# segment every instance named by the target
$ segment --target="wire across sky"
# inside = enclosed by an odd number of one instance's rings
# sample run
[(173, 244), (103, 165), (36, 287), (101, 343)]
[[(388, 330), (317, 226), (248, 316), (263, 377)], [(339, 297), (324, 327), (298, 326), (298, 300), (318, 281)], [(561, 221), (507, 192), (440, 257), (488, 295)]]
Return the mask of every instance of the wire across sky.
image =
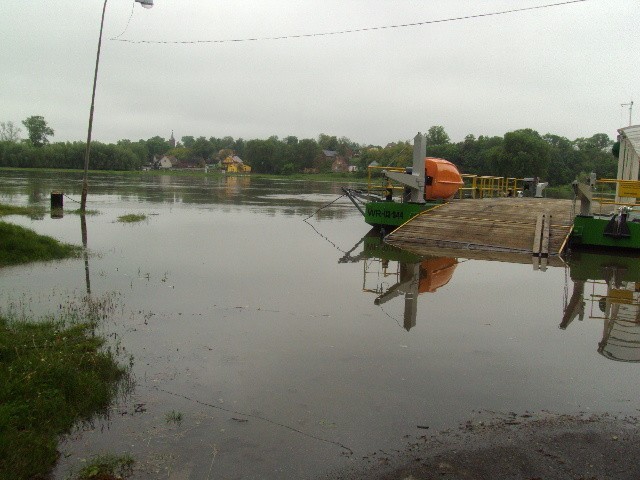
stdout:
[(249, 42), (287, 40), (343, 35), (375, 31), (413, 27), (483, 18), (562, 6), (573, 4), (583, 3), (589, 0), (569, 0), (565, 1), (535, 6), (469, 15), (401, 24), (366, 27), (333, 31), (295, 34), (267, 37), (252, 37), (232, 39), (172, 40), (134, 40), (123, 38), (119, 38), (126, 32), (122, 32), (119, 36), (110, 38), (110, 40), (138, 44), (215, 44)]

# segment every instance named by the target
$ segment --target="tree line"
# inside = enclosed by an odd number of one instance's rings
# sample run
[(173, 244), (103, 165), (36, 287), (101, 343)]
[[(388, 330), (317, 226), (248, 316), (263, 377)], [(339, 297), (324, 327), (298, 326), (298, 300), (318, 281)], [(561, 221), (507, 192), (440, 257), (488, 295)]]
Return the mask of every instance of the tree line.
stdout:
[[(184, 136), (174, 145), (167, 139), (157, 136), (136, 141), (124, 139), (112, 144), (92, 142), (90, 168), (98, 170), (138, 170), (152, 161), (155, 156), (164, 155), (174, 156), (183, 166), (202, 166), (220, 161), (230, 155), (237, 155), (257, 173), (280, 174), (331, 170), (331, 162), (322, 151), (333, 151), (358, 168), (361, 175), (373, 161), (382, 166), (411, 166), (413, 147), (410, 140), (392, 142), (384, 146), (358, 144), (345, 137), (320, 134), (317, 138), (299, 139), (293, 136), (246, 140), (227, 136), (221, 138)], [(595, 172), (599, 178), (614, 178), (617, 170), (617, 145), (607, 134), (599, 133), (587, 138), (572, 139), (548, 133), (543, 135), (532, 129), (519, 129), (500, 136), (467, 135), (462, 142), (452, 142), (442, 126), (431, 126), (426, 133), (427, 155), (444, 158), (457, 165), (461, 173), (515, 177), (538, 177), (555, 185), (566, 185), (580, 175)], [(0, 167), (66, 168), (83, 169), (85, 142), (48, 142), (54, 131), (41, 116), (32, 116), (22, 122), (27, 132), (27, 139), (20, 138), (21, 129), (11, 122), (0, 122)]]

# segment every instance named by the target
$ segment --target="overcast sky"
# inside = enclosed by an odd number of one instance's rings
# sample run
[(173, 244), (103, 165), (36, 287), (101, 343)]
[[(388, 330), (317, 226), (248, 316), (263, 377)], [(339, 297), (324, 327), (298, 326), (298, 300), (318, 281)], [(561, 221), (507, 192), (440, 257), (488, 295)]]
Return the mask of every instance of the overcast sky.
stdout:
[[(136, 3), (131, 16), (133, 0), (108, 1), (97, 90), (93, 138), (108, 143), (124, 138), (135, 140), (160, 135), (221, 137), (266, 138), (271, 135), (316, 138), (321, 133), (348, 137), (359, 143), (378, 144), (409, 139), (433, 125), (442, 125), (455, 142), (468, 135), (500, 135), (520, 127), (575, 138), (603, 132), (615, 137), (616, 129), (628, 125), (628, 109), (620, 105), (635, 99), (634, 123), (640, 123), (640, 8), (639, 0), (595, 0), (543, 9), (444, 23), (306, 38), (244, 42), (184, 44), (129, 43), (109, 40), (126, 30), (120, 39), (157, 41), (224, 40), (329, 32), (452, 18), (548, 4), (554, 0), (203, 0), (155, 0), (154, 8), (146, 10)], [(51, 141), (85, 140), (86, 136), (102, 0), (0, 0), (0, 121), (20, 122), (30, 115), (42, 115), (56, 132)]]

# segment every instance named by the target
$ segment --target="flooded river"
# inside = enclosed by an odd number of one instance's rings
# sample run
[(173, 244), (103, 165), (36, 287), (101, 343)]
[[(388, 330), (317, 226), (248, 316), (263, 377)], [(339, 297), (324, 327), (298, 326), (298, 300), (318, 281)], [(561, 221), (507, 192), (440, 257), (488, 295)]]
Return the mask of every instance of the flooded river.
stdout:
[[(61, 461), (55, 475), (62, 479), (70, 467), (97, 453), (131, 453), (137, 462), (136, 478), (248, 479), (313, 478), (350, 466), (360, 458), (382, 451), (390, 454), (426, 431), (454, 428), (480, 412), (637, 413), (640, 375), (638, 333), (638, 259), (583, 255), (569, 264), (535, 271), (531, 265), (456, 258), (420, 258), (382, 246), (354, 207), (344, 198), (318, 211), (341, 195), (340, 185), (324, 182), (255, 179), (248, 177), (216, 178), (167, 176), (95, 175), (90, 180), (88, 208), (99, 213), (87, 217), (88, 258), (0, 269), (0, 308), (36, 317), (57, 312), (61, 305), (82, 299), (89, 289), (93, 297), (109, 296), (117, 307), (102, 328), (118, 346), (122, 359), (133, 358), (134, 392), (116, 402), (108, 418), (81, 427), (60, 444)], [(0, 203), (48, 205), (51, 190), (64, 190), (66, 209), (75, 209), (80, 196), (81, 175), (0, 171)], [(62, 219), (13, 217), (4, 219), (70, 243), (81, 244), (81, 217), (67, 213)], [(129, 213), (148, 215), (142, 223), (122, 224), (116, 218)]]

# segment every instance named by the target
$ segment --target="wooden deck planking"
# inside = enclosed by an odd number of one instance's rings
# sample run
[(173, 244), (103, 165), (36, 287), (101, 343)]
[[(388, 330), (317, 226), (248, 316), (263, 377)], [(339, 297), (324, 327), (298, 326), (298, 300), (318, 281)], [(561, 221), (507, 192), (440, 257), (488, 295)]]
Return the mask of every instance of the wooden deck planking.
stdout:
[[(517, 198), (497, 198), (477, 200), (459, 200), (450, 202), (418, 216), (397, 229), (385, 238), (392, 245), (418, 253), (440, 248), (459, 250), (481, 250), (510, 253), (533, 254), (534, 236), (539, 247), (548, 247), (548, 255), (557, 255), (570, 229), (572, 222), (572, 201), (568, 200)], [(536, 235), (536, 227), (538, 216), (545, 216)]]

